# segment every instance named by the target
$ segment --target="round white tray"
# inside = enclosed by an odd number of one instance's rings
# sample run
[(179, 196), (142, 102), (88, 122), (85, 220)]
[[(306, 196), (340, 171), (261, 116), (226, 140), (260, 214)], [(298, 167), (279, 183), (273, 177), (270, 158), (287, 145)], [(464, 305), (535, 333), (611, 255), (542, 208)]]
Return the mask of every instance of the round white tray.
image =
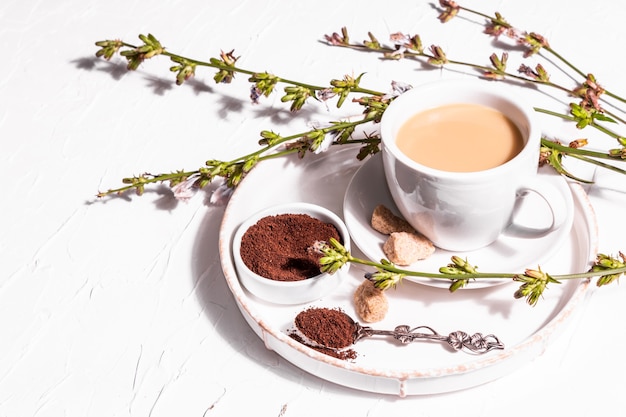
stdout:
[[(311, 307), (341, 308), (356, 319), (351, 295), (362, 281), (364, 270), (354, 264), (350, 270), (350, 278), (331, 295), (307, 304), (286, 306), (270, 304), (254, 297), (240, 285), (232, 259), (231, 243), (234, 231), (249, 216), (266, 206), (295, 201), (308, 202), (323, 205), (342, 217), (344, 194), (353, 175), (363, 163), (356, 160), (357, 148), (344, 146), (317, 156), (307, 155), (304, 159), (280, 158), (263, 162), (248, 175), (235, 191), (226, 209), (219, 233), (220, 257), (225, 278), (245, 319), (269, 349), (273, 350), (296, 366), (321, 378), (345, 386), (366, 391), (403, 396), (440, 393), (469, 388), (507, 375), (542, 353), (582, 302), (589, 285), (588, 281), (575, 280), (549, 286), (543, 297), (534, 308), (512, 297), (519, 284), (511, 283), (488, 288), (465, 289), (452, 293), (445, 289), (408, 281), (387, 292), (390, 308), (386, 318), (371, 327), (387, 329), (403, 324), (411, 326), (428, 325), (443, 335), (459, 330), (469, 333), (495, 334), (505, 344), (505, 348), (480, 355), (452, 351), (440, 342), (415, 342), (405, 345), (386, 339), (366, 339), (353, 345), (358, 357), (353, 361), (345, 361), (320, 353), (297, 342), (289, 336), (295, 316), (304, 309)], [(597, 251), (597, 234), (595, 217), (586, 195), (578, 184), (570, 184), (574, 204), (574, 221), (568, 238), (549, 260), (543, 262), (540, 268), (551, 274), (560, 274), (587, 270)], [(366, 257), (358, 249), (352, 248), (353, 255)], [(481, 265), (481, 270), (489, 270), (488, 265)]]

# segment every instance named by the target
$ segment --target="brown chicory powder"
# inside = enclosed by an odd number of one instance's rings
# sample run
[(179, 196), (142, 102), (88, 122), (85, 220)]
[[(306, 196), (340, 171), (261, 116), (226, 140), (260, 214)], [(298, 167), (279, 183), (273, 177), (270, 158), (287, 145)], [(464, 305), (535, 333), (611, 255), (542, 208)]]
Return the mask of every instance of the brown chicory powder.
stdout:
[(311, 344), (306, 342), (298, 333), (292, 332), (289, 336), (293, 339), (302, 344), (321, 353), (334, 357), (341, 360), (351, 360), (356, 359), (357, 355), (356, 351), (352, 349), (348, 349), (340, 350), (328, 348)]
[(327, 223), (306, 214), (287, 214), (267, 216), (261, 219), (243, 234), (240, 251), (243, 262), (254, 272), (269, 279), (280, 281), (294, 281), (306, 279), (320, 274), (320, 254), (310, 249), (316, 241), (328, 241), (332, 237), (341, 242), (341, 238), (334, 224)]
[(314, 342), (318, 344), (329, 348), (338, 349), (346, 348), (354, 343), (355, 332), (356, 328), (354, 321), (342, 311), (338, 309), (324, 308), (310, 308), (299, 313), (295, 319), (295, 324), (298, 330), (305, 336)]
[[(295, 318), (294, 323), (299, 333), (295, 331), (290, 334), (293, 339), (305, 345), (325, 354), (344, 360), (355, 359), (357, 355), (353, 349), (346, 349), (354, 343), (355, 331), (355, 322), (340, 309), (322, 308), (309, 308), (299, 313)], [(310, 340), (312, 343), (307, 342), (306, 339)]]

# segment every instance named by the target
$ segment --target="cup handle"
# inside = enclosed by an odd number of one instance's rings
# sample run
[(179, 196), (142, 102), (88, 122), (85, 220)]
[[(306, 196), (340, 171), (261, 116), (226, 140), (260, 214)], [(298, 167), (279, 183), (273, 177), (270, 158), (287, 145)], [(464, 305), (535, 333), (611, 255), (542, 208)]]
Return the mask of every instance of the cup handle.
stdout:
[[(572, 199), (569, 193), (565, 194), (552, 183), (545, 180), (545, 178), (536, 176), (525, 179), (518, 188), (516, 200), (509, 224), (505, 231), (505, 234), (516, 237), (523, 238), (541, 238), (561, 228), (566, 222), (569, 216), (569, 212), (572, 205)], [(535, 194), (543, 201), (550, 212), (552, 217), (551, 225), (545, 227), (530, 227), (522, 224), (516, 223), (516, 219), (523, 210), (524, 199), (531, 193)]]

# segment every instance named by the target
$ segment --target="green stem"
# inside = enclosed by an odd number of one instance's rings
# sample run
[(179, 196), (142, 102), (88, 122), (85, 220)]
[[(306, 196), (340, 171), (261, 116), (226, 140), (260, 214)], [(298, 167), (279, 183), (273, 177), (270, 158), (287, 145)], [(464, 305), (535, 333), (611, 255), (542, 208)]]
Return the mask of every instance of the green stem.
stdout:
[[(312, 131), (309, 131), (297, 133), (282, 138), (274, 143), (249, 154), (244, 156), (239, 157), (229, 162), (230, 163), (236, 163), (240, 161), (248, 159), (255, 156), (260, 155), (267, 151), (280, 145), (303, 137)], [(324, 128), (316, 129), (325, 133), (326, 134), (336, 131), (346, 129), (346, 128), (360, 125), (371, 122), (377, 118), (373, 116), (371, 116), (352, 122), (340, 122)]]
[[(498, 19), (493, 17), (469, 8), (459, 6), (459, 9), (467, 12), (484, 18), (495, 24), (511, 29), (516, 29), (514, 26), (507, 22), (503, 19)], [(586, 78), (586, 74), (579, 69), (549, 46), (542, 47), (549, 52), (555, 57), (575, 72), (584, 78)]]
[(504, 273), (488, 273), (466, 274), (458, 275), (438, 273), (433, 273), (418, 271), (407, 270), (391, 265), (392, 264), (387, 265), (354, 257), (352, 255), (348, 255), (348, 262), (379, 268), (389, 272), (410, 276), (428, 278), (438, 279), (455, 280), (461, 278), (472, 278), (470, 279), (479, 278), (483, 279), (486, 278), (494, 278), (511, 279), (520, 274)]
[[(568, 94), (572, 94), (572, 90), (568, 88), (550, 81), (545, 81), (534, 79), (503, 71), (497, 71), (495, 68), (483, 65), (472, 63), (448, 59), (445, 65), (449, 64), (464, 67), (468, 67), (485, 72), (496, 72), (500, 75), (507, 78), (528, 83), (547, 86), (559, 90)], [(386, 53), (391, 53), (396, 52), (394, 49), (383, 46), (377, 47), (379, 48), (368, 47), (358, 44), (351, 43), (349, 44), (337, 44), (336, 46), (367, 52)], [(428, 60), (437, 58), (435, 56), (424, 52), (404, 51), (404, 58), (419, 59), (424, 59)]]
[(613, 98), (623, 103), (626, 103), (626, 99), (611, 92), (612, 91), (604, 90), (604, 94)]
[(596, 158), (612, 160), (620, 160), (606, 153), (588, 150), (580, 148), (573, 148), (568, 146), (562, 145), (547, 139), (541, 139), (541, 145), (556, 150), (562, 153), (583, 158), (589, 162), (593, 161), (592, 160), (584, 157), (589, 157)]
[[(576, 122), (579, 120), (573, 116), (564, 114), (549, 110), (536, 107), (534, 107), (534, 110), (540, 113), (546, 114), (564, 119), (565, 120)], [(597, 124), (594, 120), (588, 124), (588, 125), (615, 139), (619, 139), (623, 137), (601, 125)]]
[(544, 46), (543, 49), (547, 50), (549, 52), (555, 57), (583, 78), (586, 79), (587, 75), (582, 71), (575, 66), (568, 60), (558, 53), (555, 50), (548, 46)]
[[(572, 153), (570, 153), (569, 156), (583, 161), (587, 163), (593, 164), (606, 169), (611, 170), (617, 173), (621, 174), (626, 175), (626, 170), (620, 168), (613, 165), (601, 162), (594, 159)], [(616, 159), (612, 158), (608, 157), (611, 159)], [(607, 156), (609, 155), (604, 155)]]
[[(464, 279), (512, 279), (517, 277), (521, 274), (513, 273), (474, 273), (454, 274), (432, 273), (402, 269), (390, 264), (388, 265), (362, 259), (354, 257), (348, 253), (348, 262), (354, 263), (381, 269), (390, 272), (410, 276), (428, 278), (449, 280)], [(554, 275), (550, 276), (557, 280), (582, 279), (608, 275), (614, 275), (626, 273), (626, 267), (622, 267), (600, 271), (590, 271), (581, 273), (577, 273)]]
[(484, 18), (494, 23), (497, 23), (503, 26), (510, 28), (512, 28), (512, 26), (506, 22), (504, 21), (498, 20), (486, 14), (461, 6), (459, 6), (459, 9), (473, 14)]
[[(559, 117), (563, 119), (572, 121), (576, 121), (578, 120), (569, 115), (565, 115), (552, 111), (535, 107), (534, 109), (535, 111)], [(626, 124), (626, 120), (625, 120), (618, 115), (609, 111), (605, 111), (606, 115), (621, 123)], [(595, 126), (601, 130), (604, 129), (609, 135), (615, 138), (619, 138), (620, 136), (614, 133), (609, 131), (609, 130), (598, 125)]]
[[(111, 194), (116, 194), (124, 192), (151, 184), (189, 177), (201, 173), (202, 169), (198, 170), (168, 173), (167, 174), (149, 175), (145, 174), (136, 179), (132, 184), (96, 194), (99, 198)], [(298, 149), (289, 149), (262, 155), (282, 144), (296, 140), (307, 135), (310, 131), (306, 131), (283, 137), (279, 140), (258, 150), (243, 156), (238, 157), (225, 163), (228, 165), (233, 165), (257, 156), (259, 162), (265, 160), (281, 157), (298, 152)], [(320, 129), (326, 134), (336, 131), (370, 122), (376, 119), (375, 115), (351, 122), (342, 122)], [(362, 143), (370, 140), (351, 140), (347, 143)]]
[[(221, 70), (231, 71), (252, 76), (259, 73), (257, 72), (234, 66), (230, 66), (226, 64), (202, 61), (180, 55), (165, 50), (160, 54), (171, 58), (180, 59), (196, 65), (213, 68)], [(278, 82), (306, 88), (315, 91), (321, 91), (329, 87), (319, 86), (285, 78), (277, 77)], [(351, 89), (352, 92), (357, 93), (382, 96), (384, 93), (364, 88), (359, 87)], [(122, 42), (122, 45), (129, 48), (136, 49), (137, 46), (126, 42)]]
[(126, 186), (121, 187), (114, 189), (110, 189), (104, 192), (98, 192), (96, 197), (103, 197), (107, 195), (114, 194), (120, 194), (133, 189), (137, 189), (139, 186), (143, 186), (155, 183), (165, 182), (165, 181), (182, 178), (186, 178), (192, 175), (197, 174), (201, 171), (195, 169), (194, 171), (172, 172), (173, 173), (145, 176), (149, 174), (142, 175), (138, 180), (138, 183), (133, 183)]
[[(568, 67), (576, 73), (585, 79), (587, 78), (587, 74), (574, 65), (555, 50), (549, 46), (543, 46), (543, 48)], [(483, 13), (467, 8), (459, 6), (459, 8), (465, 11), (482, 17), (492, 22), (493, 23), (502, 25), (508, 28), (515, 29), (511, 24), (502, 20), (496, 19)], [(603, 93), (621, 102), (626, 103), (626, 99), (623, 98), (607, 90)]]
[[(498, 74), (504, 77), (515, 80), (538, 85), (544, 85), (561, 91), (566, 93), (571, 94), (571, 89), (552, 82), (529, 78), (527, 77), (502, 71), (497, 71)], [(486, 72), (490, 71), (493, 72), (497, 72), (494, 68), (486, 66), (476, 64), (460, 62), (460, 61), (449, 60), (448, 62), (455, 65), (472, 67), (472, 68)]]

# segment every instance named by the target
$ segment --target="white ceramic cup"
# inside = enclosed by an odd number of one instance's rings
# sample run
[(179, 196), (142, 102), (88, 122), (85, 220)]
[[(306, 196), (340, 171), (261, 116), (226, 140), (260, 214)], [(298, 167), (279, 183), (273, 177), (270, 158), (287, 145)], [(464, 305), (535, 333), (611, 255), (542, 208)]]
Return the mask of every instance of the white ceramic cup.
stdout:
[[(470, 251), (492, 244), (503, 232), (533, 237), (538, 237), (558, 229), (567, 217), (567, 204), (561, 193), (557, 191), (553, 185), (541, 180), (537, 174), (541, 132), (535, 120), (534, 110), (525, 101), (520, 91), (501, 82), (467, 79), (434, 82), (415, 87), (395, 99), (386, 110), (381, 121), (382, 156), (386, 180), (392, 197), (400, 212), (415, 229), (430, 239), (437, 247), (452, 251)], [(397, 132), (406, 121), (419, 112), (454, 103), (478, 104), (498, 110), (507, 116), (519, 129), (525, 142), (521, 151), (509, 161), (494, 168), (471, 172), (450, 172), (427, 167), (411, 159), (399, 149), (396, 143)], [(529, 192), (537, 193), (549, 207), (552, 214), (551, 226), (541, 229), (526, 229), (516, 224), (514, 212), (520, 201)], [(451, 151), (442, 146), (442, 152)]]

